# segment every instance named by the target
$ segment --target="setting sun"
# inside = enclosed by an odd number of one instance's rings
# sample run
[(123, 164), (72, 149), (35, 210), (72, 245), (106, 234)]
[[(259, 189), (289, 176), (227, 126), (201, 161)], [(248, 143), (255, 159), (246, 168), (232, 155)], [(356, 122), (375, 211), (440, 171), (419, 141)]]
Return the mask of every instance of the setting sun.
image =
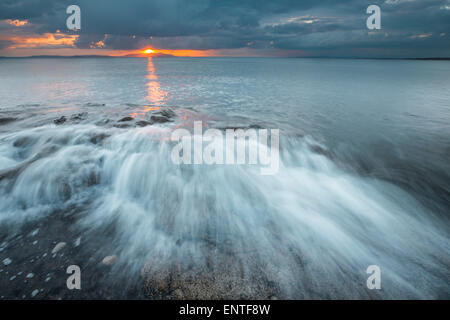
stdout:
[(144, 52), (144, 53), (149, 54), (153, 53), (155, 52), (151, 49), (146, 49)]

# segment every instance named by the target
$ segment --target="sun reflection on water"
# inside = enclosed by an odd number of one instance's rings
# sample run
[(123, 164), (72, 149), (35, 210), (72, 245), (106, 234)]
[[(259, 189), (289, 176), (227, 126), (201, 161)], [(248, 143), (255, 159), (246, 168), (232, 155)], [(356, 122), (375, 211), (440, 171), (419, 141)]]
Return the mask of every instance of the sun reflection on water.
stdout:
[(147, 92), (146, 99), (149, 104), (140, 107), (134, 111), (131, 115), (133, 117), (140, 116), (144, 116), (148, 112), (159, 109), (165, 102), (167, 98), (168, 93), (162, 89), (157, 76), (155, 67), (151, 57), (149, 57), (147, 61), (147, 74), (146, 78), (148, 81), (146, 84), (147, 88)]

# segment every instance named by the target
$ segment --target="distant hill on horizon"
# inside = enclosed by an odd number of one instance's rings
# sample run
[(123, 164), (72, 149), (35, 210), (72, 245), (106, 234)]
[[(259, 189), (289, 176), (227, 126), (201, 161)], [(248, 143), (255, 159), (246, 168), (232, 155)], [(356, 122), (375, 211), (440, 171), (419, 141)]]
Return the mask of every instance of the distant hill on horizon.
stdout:
[[(0, 59), (13, 59), (34, 58), (59, 58), (63, 59), (68, 58), (148, 58), (147, 56), (143, 56), (138, 54), (129, 54), (127, 55), (118, 56), (100, 55), (73, 55), (69, 56), (55, 55), (44, 55), (22, 56), (15, 57), (7, 56), (0, 56)], [(166, 58), (175, 57), (175, 56), (167, 54), (156, 53), (151, 55), (152, 59), (154, 57), (162, 57)]]

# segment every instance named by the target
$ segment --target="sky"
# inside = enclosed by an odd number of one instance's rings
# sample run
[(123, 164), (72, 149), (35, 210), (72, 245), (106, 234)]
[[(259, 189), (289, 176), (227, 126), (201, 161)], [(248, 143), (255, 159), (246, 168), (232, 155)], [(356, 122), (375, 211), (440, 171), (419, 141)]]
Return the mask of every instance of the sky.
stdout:
[[(270, 57), (356, 57), (383, 58), (450, 57), (450, 0), (242, 0), (10, 0), (0, 0), (0, 56), (63, 55), (136, 55), (169, 54), (179, 56), (247, 56)], [(68, 30), (66, 20), (70, 15), (65, 12), (69, 5), (78, 5), (81, 10), (81, 30)], [(378, 5), (381, 10), (381, 29), (369, 30), (365, 23), (369, 16), (366, 12), (368, 5)]]

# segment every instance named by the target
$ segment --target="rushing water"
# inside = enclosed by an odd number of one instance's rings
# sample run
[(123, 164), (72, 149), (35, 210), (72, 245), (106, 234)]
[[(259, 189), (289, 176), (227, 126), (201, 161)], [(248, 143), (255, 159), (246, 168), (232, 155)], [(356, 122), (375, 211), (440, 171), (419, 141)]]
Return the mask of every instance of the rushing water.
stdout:
[[(207, 275), (214, 275), (217, 296), (246, 297), (321, 298), (450, 298), (450, 229), (450, 63), (440, 61), (414, 61), (221, 58), (193, 59), (175, 58), (125, 59), (0, 59), (0, 222), (2, 226), (0, 262), (12, 255), (20, 257), (21, 251), (11, 245), (20, 234), (22, 224), (36, 225), (43, 220), (53, 242), (68, 241), (69, 234), (80, 236), (93, 257), (115, 253), (119, 258), (114, 266), (116, 274), (130, 279), (142, 273), (151, 280), (176, 266), (185, 274), (192, 273), (195, 281), (208, 284)], [(209, 128), (248, 128), (252, 126), (280, 129), (280, 169), (276, 175), (262, 176), (257, 165), (174, 165), (170, 157), (173, 145), (168, 139), (174, 128), (191, 128), (194, 120), (200, 120)], [(176, 112), (172, 122), (141, 127), (134, 124), (167, 107)], [(368, 265), (379, 265), (382, 273), (382, 290), (367, 290)], [(71, 217), (55, 227), (49, 227), (56, 216)], [(135, 119), (130, 122), (117, 122), (127, 115)], [(62, 116), (68, 120), (58, 125), (53, 122)], [(180, 284), (185, 293), (193, 287)], [(33, 263), (20, 266), (33, 270)], [(38, 269), (46, 274), (46, 263)]]

